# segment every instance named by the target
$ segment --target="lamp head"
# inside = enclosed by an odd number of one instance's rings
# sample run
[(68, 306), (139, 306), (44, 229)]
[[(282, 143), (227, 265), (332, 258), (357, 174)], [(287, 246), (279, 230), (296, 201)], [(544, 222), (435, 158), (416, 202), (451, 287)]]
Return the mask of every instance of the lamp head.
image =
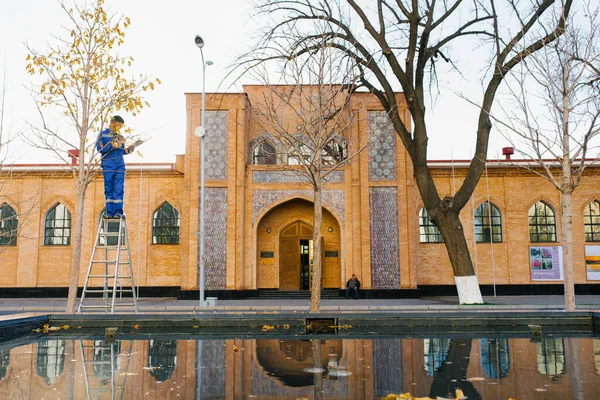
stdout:
[(213, 65), (213, 62), (208, 60), (207, 62), (206, 60), (206, 65), (209, 66)]
[(195, 43), (198, 48), (202, 49), (204, 45), (204, 42), (200, 35), (196, 35), (195, 38)]

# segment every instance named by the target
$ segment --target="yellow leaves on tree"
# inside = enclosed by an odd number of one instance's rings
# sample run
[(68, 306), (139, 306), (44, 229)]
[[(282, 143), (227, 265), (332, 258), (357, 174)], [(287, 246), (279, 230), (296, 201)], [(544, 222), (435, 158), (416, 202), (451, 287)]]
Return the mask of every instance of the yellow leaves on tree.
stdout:
[(136, 113), (149, 104), (142, 99), (142, 91), (153, 90), (160, 80), (151, 80), (143, 75), (135, 77), (127, 73), (127, 69), (132, 66), (133, 58), (119, 55), (115, 50), (124, 43), (126, 31), (131, 23), (129, 17), (108, 14), (104, 6), (104, 0), (95, 0), (91, 5), (83, 6), (75, 5), (70, 10), (61, 4), (71, 24), (67, 28), (67, 38), (59, 39), (44, 52), (39, 52), (28, 47), (26, 70), (30, 75), (43, 77), (35, 89), (40, 98), (38, 104), (44, 106), (51, 105), (58, 108), (58, 112), (71, 118), (74, 126), (78, 127), (78, 133), (83, 139), (89, 134), (96, 135), (101, 126), (112, 113), (119, 111)]

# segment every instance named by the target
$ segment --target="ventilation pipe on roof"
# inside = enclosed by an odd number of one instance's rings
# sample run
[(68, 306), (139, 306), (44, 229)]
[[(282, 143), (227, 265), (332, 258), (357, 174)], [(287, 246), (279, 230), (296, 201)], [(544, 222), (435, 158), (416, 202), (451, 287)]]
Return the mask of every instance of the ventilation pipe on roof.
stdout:
[(78, 164), (79, 150), (77, 149), (71, 149), (69, 150), (68, 151), (68, 156), (70, 157), (72, 166), (73, 165), (77, 165)]
[(515, 154), (514, 153), (514, 148), (512, 147), (505, 147), (503, 148), (502, 149), (502, 154), (505, 156), (506, 160), (511, 160), (511, 155)]

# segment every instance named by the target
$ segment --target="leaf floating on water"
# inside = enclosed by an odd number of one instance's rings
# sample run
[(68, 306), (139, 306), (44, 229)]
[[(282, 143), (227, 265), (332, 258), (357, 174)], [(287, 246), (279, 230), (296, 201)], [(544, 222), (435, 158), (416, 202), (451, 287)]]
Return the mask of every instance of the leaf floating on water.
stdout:
[(275, 327), (271, 325), (264, 325), (262, 328), (262, 330), (263, 332), (270, 331), (275, 329)]
[(540, 388), (536, 388), (535, 390), (539, 392), (546, 392), (547, 390), (548, 389)]
[(47, 333), (54, 331), (59, 331), (62, 329), (66, 329), (64, 330), (71, 328), (67, 325), (62, 326), (64, 327), (59, 327), (49, 326), (49, 324), (44, 324), (41, 328), (37, 328), (32, 330), (32, 332), (48, 334)]
[(141, 325), (137, 324), (135, 326), (134, 324), (134, 329), (137, 330), (138, 330), (140, 326)]

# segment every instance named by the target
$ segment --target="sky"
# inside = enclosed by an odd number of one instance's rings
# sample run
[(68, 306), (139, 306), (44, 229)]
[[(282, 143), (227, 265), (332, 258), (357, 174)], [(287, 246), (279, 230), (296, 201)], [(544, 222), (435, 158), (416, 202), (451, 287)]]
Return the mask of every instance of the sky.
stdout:
[[(241, 83), (253, 83), (242, 80), (232, 87), (230, 81), (223, 81), (234, 59), (252, 45), (252, 36), (257, 30), (258, 21), (250, 18), (253, 12), (250, 0), (172, 0), (167, 2), (159, 0), (106, 0), (106, 6), (114, 13), (123, 14), (132, 20), (120, 52), (136, 59), (131, 72), (144, 74), (161, 79), (162, 84), (144, 97), (151, 105), (135, 117), (122, 113), (127, 125), (150, 139), (139, 149), (143, 156), (131, 155), (127, 162), (175, 162), (175, 154), (184, 154), (186, 127), (185, 93), (202, 92), (202, 80), (200, 50), (194, 45), (194, 38), (198, 33), (205, 40), (204, 57), (215, 64), (206, 68), (206, 91), (241, 90)], [(64, 36), (63, 27), (67, 25), (66, 17), (57, 0), (0, 0), (0, 75), (5, 72), (7, 78), (4, 123), (6, 132), (27, 131), (27, 123), (40, 122), (29, 89), (31, 78), (25, 71), (26, 44), (40, 51), (45, 50), (53, 35)], [(472, 156), (477, 109), (458, 96), (459, 91), (476, 100), (482, 97), (479, 83), (468, 78), (477, 75), (477, 71), (466, 69), (463, 79), (441, 79), (439, 84), (451, 94), (429, 104), (430, 159), (466, 159)], [(36, 152), (21, 144), (11, 147), (10, 161), (18, 163), (56, 162), (49, 154)], [(497, 133), (491, 136), (488, 158), (497, 158), (507, 141)], [(468, 66), (468, 50), (462, 58)]]

